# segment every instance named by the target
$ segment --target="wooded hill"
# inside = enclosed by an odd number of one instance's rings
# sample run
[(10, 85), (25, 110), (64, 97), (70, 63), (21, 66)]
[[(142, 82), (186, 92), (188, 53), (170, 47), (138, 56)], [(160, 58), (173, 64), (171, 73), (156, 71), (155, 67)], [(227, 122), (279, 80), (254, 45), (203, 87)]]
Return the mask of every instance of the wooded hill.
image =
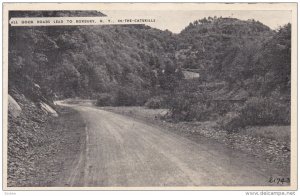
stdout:
[[(268, 94), (276, 90), (288, 91), (290, 88), (290, 49), (291, 25), (289, 24), (276, 31), (272, 30), (258, 21), (251, 20), (243, 21), (232, 18), (213, 18), (209, 17), (192, 23), (187, 27), (178, 35), (179, 47), (177, 50), (178, 61), (182, 64), (183, 67), (200, 69), (201, 76), (200, 80), (208, 82), (217, 81), (226, 81), (230, 85), (236, 85), (247, 88), (252, 88), (251, 93), (259, 93)], [(290, 92), (285, 92), (287, 96)]]
[[(230, 93), (246, 92), (245, 101), (255, 98), (260, 99), (258, 105), (262, 99), (268, 102), (281, 104), (279, 108), (286, 108), (287, 118), (279, 121), (285, 123), (289, 122), (291, 47), (291, 24), (286, 25), (277, 30), (272, 30), (258, 21), (250, 20), (244, 21), (232, 18), (224, 18), (210, 17), (192, 22), (180, 34), (173, 34), (168, 31), (163, 31), (143, 25), (99, 26), (28, 27), (10, 27), (9, 36), (9, 90), (15, 89), (33, 99), (38, 96), (31, 93), (36, 85), (40, 86), (42, 94), (49, 99), (59, 99), (71, 97), (99, 98), (99, 105), (143, 105), (150, 98), (160, 107), (170, 107), (177, 118), (183, 120), (201, 120), (203, 116), (199, 110), (213, 113), (204, 100), (210, 100), (222, 90), (224, 96)], [(18, 12), (10, 12), (10, 17), (57, 16), (106, 16), (102, 13), (93, 11), (43, 12)], [(183, 80), (181, 69), (197, 69), (201, 77), (192, 81)], [(192, 108), (197, 108), (194, 115), (189, 114)], [(216, 87), (218, 83), (225, 84), (220, 88)], [(233, 109), (226, 109), (227, 113)]]
[[(9, 83), (10, 87), (15, 87), (21, 90), (25, 88), (24, 81), (28, 80), (41, 86), (44, 91), (60, 97), (71, 97), (78, 96), (89, 97), (99, 93), (108, 92), (119, 86), (137, 89), (147, 89), (151, 83), (151, 71), (158, 68), (162, 64), (172, 62), (171, 51), (167, 42), (174, 37), (170, 32), (162, 31), (141, 25), (135, 25), (131, 26), (89, 26), (55, 27), (10, 27), (9, 68)], [(18, 14), (11, 14), (11, 16), (20, 16), (20, 12), (15, 12)], [(35, 13), (34, 16), (39, 16), (41, 13)], [(81, 11), (75, 14), (81, 15)], [(93, 12), (89, 16), (95, 16)], [(100, 12), (96, 14), (103, 16)], [(48, 13), (45, 16), (52, 15)], [(88, 16), (86, 12), (84, 16)]]

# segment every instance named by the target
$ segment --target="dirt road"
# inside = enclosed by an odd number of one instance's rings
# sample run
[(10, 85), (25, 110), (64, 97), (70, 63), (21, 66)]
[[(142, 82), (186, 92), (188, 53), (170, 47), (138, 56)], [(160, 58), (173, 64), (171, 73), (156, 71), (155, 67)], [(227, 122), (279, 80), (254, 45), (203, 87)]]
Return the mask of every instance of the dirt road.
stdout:
[(197, 143), (154, 125), (149, 125), (131, 118), (102, 110), (99, 108), (89, 105), (67, 104), (61, 102), (58, 104), (74, 108), (80, 112), (86, 123), (86, 140), (80, 155), (73, 164), (71, 170), (63, 174), (57, 186), (135, 186), (199, 186), (222, 185), (272, 185), (267, 181), (271, 176), (276, 177), (280, 177), (280, 171), (274, 169), (270, 169), (265, 163), (232, 150), (224, 147), (217, 143), (209, 142)]

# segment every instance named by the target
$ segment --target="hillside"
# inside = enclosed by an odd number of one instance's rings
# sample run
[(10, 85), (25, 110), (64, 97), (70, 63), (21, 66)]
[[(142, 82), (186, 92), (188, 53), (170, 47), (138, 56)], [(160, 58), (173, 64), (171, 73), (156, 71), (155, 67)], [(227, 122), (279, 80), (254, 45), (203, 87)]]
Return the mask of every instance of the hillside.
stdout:
[[(163, 31), (143, 25), (46, 27), (25, 27), (21, 29), (17, 27), (11, 27), (10, 33), (9, 62), (9, 90), (15, 89), (34, 101), (42, 96), (32, 94), (36, 85), (40, 87), (41, 94), (48, 99), (59, 99), (72, 97), (97, 98), (100, 105), (143, 105), (149, 98), (154, 97), (154, 102), (160, 100), (166, 104), (155, 104), (170, 108), (174, 111), (189, 110), (189, 107), (181, 108), (174, 108), (178, 100), (171, 100), (180, 97), (184, 100), (195, 94), (195, 103), (211, 100), (220, 100), (244, 96), (243, 100), (254, 97), (279, 100), (281, 105), (288, 106), (290, 98), (290, 36), (291, 25), (288, 24), (276, 31), (272, 30), (258, 21), (250, 20), (245, 21), (232, 18), (224, 18), (210, 17), (195, 21), (189, 25), (179, 34), (175, 35), (168, 31)], [(15, 12), (10, 16), (58, 16), (62, 14), (58, 12)], [(180, 80), (185, 76), (181, 69), (197, 71), (199, 75), (199, 80), (191, 83)], [(62, 12), (65, 15), (106, 16), (102, 13), (92, 11), (83, 13), (79, 11)], [(225, 84), (220, 88), (213, 85), (219, 83)]]
[(171, 109), (171, 118), (177, 121), (197, 121), (218, 120), (223, 128), (231, 130), (251, 125), (285, 125), (290, 124), (290, 120), (291, 50), (291, 24), (288, 24), (276, 30), (272, 30), (258, 21), (250, 20), (244, 21), (232, 18), (215, 18), (210, 17), (193, 22), (183, 30), (180, 34), (176, 35), (175, 60), (177, 65), (183, 69), (186, 76), (189, 71), (195, 76), (189, 79), (178, 82), (175, 88), (166, 101), (159, 97), (154, 97), (146, 105), (155, 108), (166, 103), (166, 107)]
[[(226, 81), (231, 85), (237, 85), (243, 87), (245, 80), (251, 79), (254, 66), (261, 60), (261, 54), (276, 33), (261, 23), (253, 20), (243, 21), (232, 18), (215, 18), (210, 17), (195, 21), (188, 26), (179, 34), (175, 35), (170, 32), (151, 28), (144, 25), (112, 26), (50, 27), (26, 27), (16, 30), (17, 27), (11, 27), (10, 36), (10, 75), (21, 75), (17, 77), (11, 77), (10, 84), (17, 86), (23, 84), (16, 79), (23, 81), (22, 77), (27, 76), (29, 80), (39, 85), (53, 96), (64, 97), (72, 97), (77, 96), (92, 97), (100, 93), (110, 93), (111, 89), (119, 86), (149, 90), (157, 84), (162, 74), (158, 74), (168, 66), (172, 73), (176, 68), (193, 69), (198, 70), (202, 82)], [(9, 15), (16, 17), (51, 16), (77, 16), (106, 16), (99, 12), (70, 12), (14, 12)], [(240, 80), (241, 76), (245, 79)], [(26, 87), (22, 86), (20, 90)]]
[[(9, 90), (16, 89), (34, 101), (40, 96), (31, 94), (36, 85), (40, 87), (41, 94), (49, 99), (58, 99), (72, 97), (99, 98), (103, 105), (143, 105), (149, 97), (172, 93), (179, 89), (179, 85), (183, 76), (182, 69), (196, 70), (199, 74), (199, 81), (194, 83), (190, 88), (194, 89), (204, 84), (224, 83), (223, 98), (230, 96), (226, 94), (245, 94), (249, 97), (276, 97), (282, 100), (290, 100), (290, 23), (276, 31), (272, 30), (258, 21), (250, 20), (244, 21), (233, 18), (224, 18), (210, 17), (195, 21), (189, 25), (179, 34), (175, 35), (168, 31), (163, 31), (142, 25), (102, 26), (24, 27), (10, 27), (9, 66)], [(84, 13), (80, 11), (48, 12), (11, 12), (10, 16), (26, 17), (45, 16), (106, 16), (100, 12), (90, 11)], [(207, 96), (222, 100), (222, 97), (216, 97), (220, 92), (211, 94), (211, 90), (218, 91), (222, 89), (212, 88), (199, 90)]]
[[(290, 24), (283, 27), (277, 32), (264, 25), (258, 21), (250, 20), (244, 21), (233, 18), (215, 18), (210, 17), (195, 21), (185, 28), (178, 36), (179, 43), (176, 53), (176, 59), (178, 64), (185, 68), (193, 69), (197, 69), (200, 74), (200, 82), (227, 82), (230, 88), (251, 88), (250, 94), (254, 93), (256, 96), (262, 94), (271, 94), (274, 89), (275, 84), (279, 86), (288, 96), (289, 78), (280, 78), (280, 71), (283, 77), (290, 75), (290, 50)], [(276, 75), (277, 79), (270, 77), (271, 81), (263, 81), (266, 75)], [(281, 85), (285, 81), (286, 87)], [(277, 74), (273, 73), (277, 68)], [(266, 83), (268, 83), (269, 87), (265, 87)], [(269, 62), (265, 62), (267, 58)]]
[[(165, 62), (173, 62), (172, 56), (167, 54), (172, 51), (168, 48), (168, 40), (172, 39), (171, 33), (162, 31), (141, 25), (135, 25), (131, 26), (96, 26), (62, 27), (25, 27), (19, 30), (12, 26), (10, 33), (10, 55), (9, 62), (10, 66), (9, 73), (10, 77), (9, 84), (22, 90), (28, 87), (23, 85), (24, 78), (40, 85), (42, 89), (50, 95), (61, 97), (72, 97), (76, 96), (87, 97), (91, 97), (98, 93), (108, 92), (117, 86), (131, 87), (135, 89), (149, 89), (151, 84), (151, 78), (152, 70), (164, 66)], [(34, 13), (34, 16), (47, 15), (56, 16), (60, 13)], [(18, 13), (13, 15), (19, 16), (23, 13)], [(70, 16), (75, 15), (71, 11)], [(30, 15), (30, 12), (23, 15)], [(103, 16), (101, 13), (96, 14)], [(96, 15), (93, 11), (92, 15)], [(65, 16), (68, 12), (64, 13)]]
[(195, 21), (185, 28), (178, 36), (179, 43), (176, 54), (179, 63), (181, 63), (184, 68), (201, 69), (203, 76), (207, 75), (205, 80), (210, 80), (218, 78), (221, 79), (223, 74), (228, 68), (230, 61), (234, 59), (233, 57), (237, 56), (241, 49), (253, 49), (258, 50), (260, 47), (262, 42), (266, 42), (275, 33), (268, 28), (268, 27), (257, 21), (252, 20), (244, 21), (233, 18), (213, 18), (209, 17), (207, 20), (206, 18)]

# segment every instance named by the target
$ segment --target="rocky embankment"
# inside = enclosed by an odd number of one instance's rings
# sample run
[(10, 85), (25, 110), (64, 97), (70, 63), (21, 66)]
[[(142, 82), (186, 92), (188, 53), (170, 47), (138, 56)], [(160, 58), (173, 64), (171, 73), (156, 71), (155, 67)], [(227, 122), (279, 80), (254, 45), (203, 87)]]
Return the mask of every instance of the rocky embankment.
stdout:
[[(84, 132), (80, 132), (84, 129), (84, 122), (80, 120), (80, 115), (75, 111), (65, 108), (54, 108), (44, 102), (34, 102), (27, 98), (22, 94), (12, 90), (9, 96), (8, 121), (8, 171), (7, 186), (13, 187), (36, 186), (51, 186), (57, 179), (59, 173), (64, 171), (66, 164), (71, 164), (74, 158), (79, 151), (80, 143), (84, 137)], [(71, 130), (75, 134), (70, 134)]]

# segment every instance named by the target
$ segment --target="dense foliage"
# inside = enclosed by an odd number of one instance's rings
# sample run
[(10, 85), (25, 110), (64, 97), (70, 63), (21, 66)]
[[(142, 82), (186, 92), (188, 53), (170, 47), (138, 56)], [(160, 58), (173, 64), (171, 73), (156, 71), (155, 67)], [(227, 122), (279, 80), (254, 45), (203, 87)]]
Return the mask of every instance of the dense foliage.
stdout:
[(192, 69), (197, 69), (200, 74), (199, 81), (188, 85), (186, 81), (173, 98), (174, 102), (172, 105), (173, 116), (182, 120), (207, 120), (221, 118), (221, 126), (231, 130), (251, 125), (290, 124), (290, 118), (291, 46), (291, 25), (288, 24), (275, 31), (271, 31), (270, 29), (258, 22), (252, 21), (242, 21), (235, 19), (210, 18), (209, 20), (201, 20), (189, 25), (182, 33), (184, 40), (190, 40), (191, 46), (187, 45), (178, 51), (178, 60), (184, 67)]
[[(221, 118), (222, 126), (232, 129), (249, 125), (289, 124), (290, 118), (291, 58), (291, 25), (287, 24), (277, 30), (272, 30), (258, 21), (250, 20), (244, 21), (232, 18), (224, 18), (210, 17), (195, 21), (189, 25), (179, 34), (175, 35), (168, 31), (163, 31), (143, 25), (101, 26), (23, 27), (10, 27), (9, 36), (9, 89), (17, 89), (30, 97), (33, 88), (39, 87), (45, 96), (56, 98), (76, 97), (97, 98), (100, 106), (110, 105), (114, 106), (145, 105), (150, 108), (170, 108), (173, 119), (190, 121), (195, 120), (208, 120)], [(92, 11), (83, 13), (79, 11), (57, 12), (21, 12), (11, 12), (9, 17), (56, 16), (105, 16), (101, 13)], [(182, 69), (191, 70), (200, 74), (199, 79), (188, 80), (183, 77)]]
[[(157, 76), (166, 66), (171, 70), (169, 75), (172, 75), (175, 69), (174, 59), (168, 42), (174, 38), (170, 32), (153, 29), (144, 25), (133, 25), (131, 26), (75, 26), (70, 27), (66, 26), (60, 27), (10, 27), (9, 84), (20, 89), (24, 89), (33, 85), (24, 84), (24, 81), (30, 80), (30, 82), (38, 84), (50, 94), (62, 97), (72, 97), (76, 96), (87, 97), (95, 97), (100, 93), (122, 93), (124, 88), (137, 90), (137, 92), (153, 90), (158, 84)], [(170, 80), (162, 78), (160, 82), (165, 85), (164, 80)]]

